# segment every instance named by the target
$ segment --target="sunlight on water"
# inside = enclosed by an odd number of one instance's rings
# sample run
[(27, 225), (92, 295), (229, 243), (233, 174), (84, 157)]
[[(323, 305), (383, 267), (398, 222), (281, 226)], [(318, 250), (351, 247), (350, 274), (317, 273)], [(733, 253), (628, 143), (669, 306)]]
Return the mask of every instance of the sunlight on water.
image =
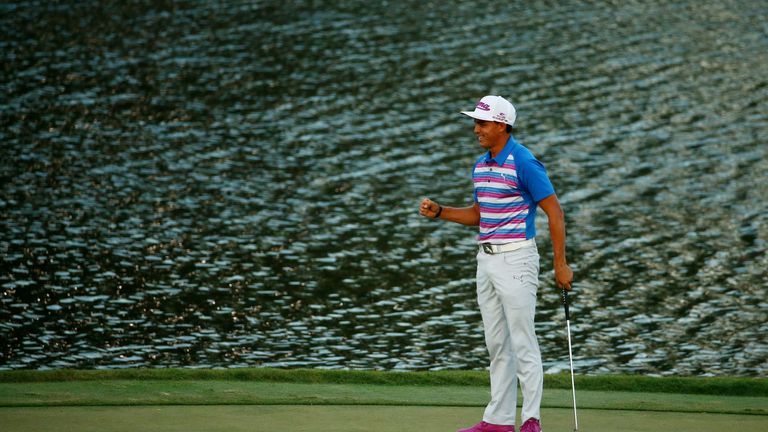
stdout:
[[(518, 107), (518, 138), (546, 163), (567, 215), (569, 257), (577, 274), (572, 309), (575, 363), (578, 372), (763, 376), (768, 362), (767, 207), (768, 54), (765, 27), (768, 9), (762, 2), (536, 2), (513, 8), (493, 3), (447, 8), (436, 2), (258, 2), (125, 3), (108, 6), (78, 3), (17, 2), (0, 6), (2, 27), (0, 193), (0, 368), (244, 367), (255, 366), (414, 370), (483, 369), (488, 364), (474, 291), (475, 230), (418, 218), (416, 208), (423, 195), (457, 207), (472, 202), (470, 167), (480, 153), (468, 122), (458, 114), (486, 94), (503, 94)], [(546, 220), (542, 213), (537, 231), (543, 260), (537, 326), (547, 372), (567, 369), (563, 314), (552, 279)]]

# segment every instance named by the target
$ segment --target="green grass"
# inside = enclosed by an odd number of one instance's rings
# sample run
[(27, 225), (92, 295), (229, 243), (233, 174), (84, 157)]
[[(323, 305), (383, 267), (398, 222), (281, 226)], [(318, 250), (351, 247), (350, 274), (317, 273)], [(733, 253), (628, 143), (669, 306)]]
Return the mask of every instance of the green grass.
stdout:
[[(484, 406), (489, 399), (488, 372), (460, 371), (395, 373), (396, 372), (256, 369), (210, 370), (186, 369), (14, 371), (0, 373), (0, 406), (8, 407), (35, 406), (61, 406), (218, 405), (343, 405)], [(580, 407), (595, 409), (728, 413), (768, 415), (768, 381), (764, 379), (734, 378), (656, 378), (637, 376), (579, 376), (577, 380), (577, 396)], [(570, 375), (546, 375), (543, 406), (555, 408), (571, 406)]]
[[(478, 386), (451, 386), (355, 384), (320, 384), (243, 381), (193, 380), (96, 380), (23, 383), (0, 383), (0, 407), (111, 406), (214, 405), (357, 405), (446, 406), (483, 407), (489, 400), (489, 389)], [(696, 412), (768, 415), (768, 398), (762, 397), (707, 395), (681, 395), (668, 393), (622, 392), (577, 390), (578, 406), (585, 409)], [(571, 390), (545, 388), (542, 407), (565, 408), (571, 407)]]
[[(198, 431), (213, 432), (266, 432), (279, 431), (302, 432), (398, 432), (416, 430), (423, 432), (451, 432), (477, 422), (482, 414), (482, 408), (389, 406), (299, 406), (227, 405), (220, 406), (84, 407), (48, 408), (0, 408), (0, 426), (4, 432), (56, 431), (61, 432), (128, 432), (143, 431), (186, 432)], [(659, 412), (586, 410), (579, 412), (579, 430), (585, 432), (653, 432), (671, 430), (678, 432), (719, 432), (733, 430), (740, 432), (763, 432), (768, 430), (768, 416), (742, 416), (723, 414), (687, 414)], [(544, 408), (542, 412), (544, 431), (549, 432), (572, 432), (572, 411), (568, 409)]]
[[(140, 430), (187, 431), (289, 431), (382, 432), (416, 429), (426, 432), (450, 431), (477, 422), (489, 397), (488, 372), (460, 371), (395, 373), (395, 372), (259, 369), (209, 370), (186, 369), (20, 371), (0, 372), (0, 423), (4, 432), (48, 430), (52, 424), (60, 431), (90, 431), (113, 432)], [(738, 425), (739, 432), (768, 431), (768, 385), (765, 379), (735, 378), (655, 378), (639, 376), (578, 376), (577, 384), (580, 430), (591, 432), (638, 432), (662, 430), (716, 432)], [(570, 375), (546, 375), (542, 411), (546, 431), (572, 430)]]
[[(487, 372), (481, 371), (399, 372), (365, 371), (337, 371), (310, 369), (292, 369), (244, 368), (219, 370), (201, 369), (144, 369), (102, 370), (6, 371), (0, 372), (0, 383), (15, 383), (78, 381), (134, 380), (162, 380), (183, 381), (188, 380), (247, 381), (320, 384), (352, 384), (452, 386), (470, 386), (489, 387), (489, 377)], [(768, 397), (768, 378), (700, 377), (652, 377), (633, 375), (611, 375), (607, 376), (576, 376), (576, 389), (621, 392), (641, 392)], [(545, 375), (545, 387), (551, 389), (571, 389), (570, 375), (566, 374)]]

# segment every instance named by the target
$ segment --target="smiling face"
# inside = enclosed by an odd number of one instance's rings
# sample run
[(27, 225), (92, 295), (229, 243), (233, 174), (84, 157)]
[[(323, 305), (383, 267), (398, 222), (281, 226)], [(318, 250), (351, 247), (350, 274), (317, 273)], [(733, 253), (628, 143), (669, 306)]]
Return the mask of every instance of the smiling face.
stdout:
[(506, 131), (506, 124), (502, 123), (475, 119), (474, 132), (478, 138), (480, 146), (485, 149), (490, 150), (493, 155), (497, 154), (504, 146), (509, 138), (509, 135)]

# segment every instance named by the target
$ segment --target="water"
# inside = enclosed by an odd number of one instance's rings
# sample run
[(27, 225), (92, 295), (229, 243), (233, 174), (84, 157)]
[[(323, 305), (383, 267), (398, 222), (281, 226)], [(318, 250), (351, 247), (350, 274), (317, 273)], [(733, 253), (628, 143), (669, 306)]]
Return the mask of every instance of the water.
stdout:
[[(1, 5), (0, 202), (0, 368), (246, 367), (257, 366), (412, 370), (481, 369), (488, 365), (474, 293), (475, 229), (420, 219), (416, 208), (423, 195), (454, 206), (471, 204), (470, 167), (480, 152), (467, 120), (458, 114), (486, 94), (503, 94), (518, 107), (518, 138), (546, 163), (567, 215), (569, 259), (577, 273), (572, 310), (575, 364), (579, 373), (621, 373), (764, 376), (768, 369), (767, 224), (768, 8), (764, 2), (544, 2), (447, 5), (441, 2), (261, 2), (159, 2), (18, 2)], [(540, 215), (538, 240), (543, 259), (537, 325), (547, 372), (568, 368), (563, 313), (553, 281), (546, 217)]]

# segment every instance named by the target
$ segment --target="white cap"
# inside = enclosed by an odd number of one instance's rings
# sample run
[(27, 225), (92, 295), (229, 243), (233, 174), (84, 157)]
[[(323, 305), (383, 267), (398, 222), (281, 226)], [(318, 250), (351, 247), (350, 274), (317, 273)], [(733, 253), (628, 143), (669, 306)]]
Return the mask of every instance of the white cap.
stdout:
[(516, 117), (516, 111), (513, 105), (507, 100), (500, 96), (489, 95), (482, 98), (476, 105), (474, 111), (462, 111), (461, 113), (473, 118), (481, 120), (505, 123), (511, 126), (514, 124)]

